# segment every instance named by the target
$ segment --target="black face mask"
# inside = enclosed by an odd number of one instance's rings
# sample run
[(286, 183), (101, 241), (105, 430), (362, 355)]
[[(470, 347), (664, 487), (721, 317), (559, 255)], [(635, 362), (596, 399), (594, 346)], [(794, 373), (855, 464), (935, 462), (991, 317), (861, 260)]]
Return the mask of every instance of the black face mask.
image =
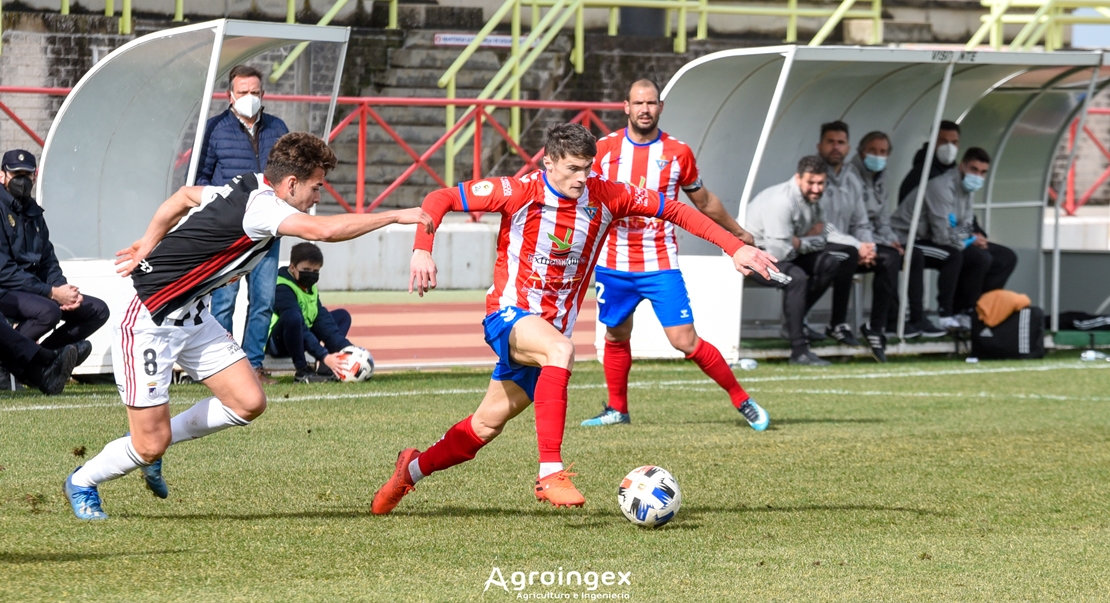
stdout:
[(318, 282), (320, 275), (318, 271), (299, 271), (296, 281), (302, 288), (309, 289)]
[(31, 197), (33, 186), (31, 178), (25, 175), (21, 175), (12, 178), (8, 181), (7, 186), (8, 191), (17, 201), (17, 210), (22, 210), (27, 204)]

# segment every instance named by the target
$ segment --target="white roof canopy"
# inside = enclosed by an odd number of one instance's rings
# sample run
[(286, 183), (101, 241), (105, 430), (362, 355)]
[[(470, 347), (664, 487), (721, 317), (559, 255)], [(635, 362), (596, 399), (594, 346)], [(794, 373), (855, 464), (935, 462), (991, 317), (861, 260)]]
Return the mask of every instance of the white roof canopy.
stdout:
[[(976, 199), (981, 221), (993, 240), (1015, 249), (1020, 262), (1007, 287), (1044, 301), (1044, 276), (1040, 233), (1053, 159), (1065, 129), (1095, 89), (1107, 83), (1110, 73), (1101, 52), (1018, 53), (848, 47), (779, 47), (727, 50), (708, 55), (684, 66), (665, 87), (661, 128), (692, 146), (707, 185), (743, 223), (748, 202), (758, 191), (791, 178), (800, 157), (816, 153), (820, 123), (841, 119), (850, 125), (853, 148), (864, 133), (877, 129), (890, 135), (894, 149), (888, 161), (888, 186), (894, 198), (914, 155), (925, 142), (934, 139), (941, 118), (961, 124), (961, 149), (978, 146), (990, 152), (992, 163), (988, 184)], [(684, 253), (716, 254), (715, 248), (683, 232), (680, 247)]]
[(193, 148), (186, 180), (193, 182), (199, 148), (215, 85), (234, 66), (275, 48), (306, 42), (338, 45), (338, 65), (335, 72), (323, 135), (330, 129), (349, 32), (349, 28), (225, 20), (218, 20), (153, 33), (129, 42), (102, 59), (81, 79), (63, 103), (45, 141), (36, 196), (50, 214), (48, 218), (60, 258), (109, 258), (143, 234), (155, 208), (181, 183), (182, 171), (175, 168), (183, 149)]

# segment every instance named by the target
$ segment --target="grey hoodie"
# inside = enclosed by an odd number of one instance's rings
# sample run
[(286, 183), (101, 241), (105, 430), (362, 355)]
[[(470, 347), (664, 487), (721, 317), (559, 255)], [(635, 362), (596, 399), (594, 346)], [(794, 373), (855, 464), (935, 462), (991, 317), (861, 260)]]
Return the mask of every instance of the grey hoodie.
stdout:
[(860, 182), (862, 186), (863, 203), (871, 226), (874, 242), (881, 244), (888, 245), (899, 240), (898, 235), (892, 230), (890, 213), (888, 209), (889, 193), (886, 187), (886, 170), (875, 173), (866, 168), (861, 157), (857, 154), (853, 155), (852, 159), (846, 167)]
[[(761, 191), (748, 205), (744, 227), (754, 237), (756, 245), (771, 254), (778, 260), (791, 260), (799, 255), (823, 250), (826, 244), (828, 227), (826, 224), (823, 234), (814, 236), (805, 236), (815, 225), (824, 221), (819, 203), (810, 203), (805, 200), (793, 176), (789, 180)], [(800, 238), (800, 247), (794, 250), (792, 237)]]
[(839, 175), (835, 174), (831, 165), (828, 170), (825, 190), (819, 202), (824, 217), (829, 226), (827, 242), (851, 246), (858, 249), (862, 243), (874, 243), (872, 230), (868, 215), (863, 203), (863, 182), (846, 165), (842, 165)]
[[(959, 169), (953, 169), (928, 181), (917, 234), (917, 239), (931, 242), (938, 245), (964, 249), (974, 232), (973, 194), (964, 190), (961, 183), (962, 175)], [(907, 242), (917, 188), (908, 195), (907, 202), (902, 203), (891, 218), (891, 225), (903, 243)]]

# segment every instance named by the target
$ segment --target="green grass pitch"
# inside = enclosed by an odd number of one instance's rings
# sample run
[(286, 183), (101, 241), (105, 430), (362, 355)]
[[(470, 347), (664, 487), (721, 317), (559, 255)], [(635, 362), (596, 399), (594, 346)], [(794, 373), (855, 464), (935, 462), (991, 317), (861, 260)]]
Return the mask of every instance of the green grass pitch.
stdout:
[[(62, 480), (80, 461), (74, 453), (93, 453), (126, 430), (125, 415), (113, 386), (73, 386), (60, 398), (9, 394), (0, 404), (0, 601), (503, 601), (542, 597), (591, 600), (600, 595), (638, 601), (1086, 601), (1110, 599), (1110, 363), (1082, 363), (1075, 353), (1060, 353), (1040, 362), (900, 361), (881, 366), (864, 361), (806, 370), (769, 362), (738, 376), (773, 417), (770, 431), (752, 432), (717, 387), (689, 363), (636, 363), (632, 375), (632, 425), (589, 429), (576, 426), (599, 410), (604, 399), (604, 376), (596, 362), (581, 362), (573, 379), (564, 453), (588, 502), (584, 509), (552, 509), (534, 501), (535, 443), (532, 412), (524, 413), (472, 462), (426, 479), (389, 517), (371, 516), (369, 502), (403, 446), (424, 448), (476, 407), (489, 377), (485, 371), (383, 374), (364, 384), (280, 385), (267, 388), (272, 405), (254, 425), (173, 447), (165, 458), (171, 498), (159, 501), (145, 490), (136, 474), (100, 487), (111, 520), (92, 524), (75, 521), (61, 493)], [(683, 489), (683, 508), (671, 524), (656, 531), (629, 525), (616, 507), (616, 488), (623, 474), (645, 463), (670, 469)], [(545, 586), (543, 572), (626, 573), (627, 584)], [(204, 395), (202, 386), (174, 388), (174, 413)], [(521, 591), (511, 582), (513, 572), (535, 573)], [(487, 584), (496, 567), (509, 589)]]

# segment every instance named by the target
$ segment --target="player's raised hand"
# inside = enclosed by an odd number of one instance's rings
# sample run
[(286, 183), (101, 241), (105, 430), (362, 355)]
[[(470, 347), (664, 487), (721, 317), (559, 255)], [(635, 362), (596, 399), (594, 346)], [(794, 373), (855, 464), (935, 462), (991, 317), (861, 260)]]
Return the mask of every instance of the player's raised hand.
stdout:
[(757, 247), (746, 245), (738, 250), (732, 257), (735, 268), (742, 274), (746, 276), (754, 272), (758, 273), (765, 278), (770, 279), (768, 269), (772, 267), (777, 261), (774, 257)]
[(423, 227), (425, 233), (429, 234), (433, 233), (435, 229), (435, 225), (430, 215), (419, 207), (396, 211), (398, 224), (417, 224)]
[(437, 268), (434, 260), (428, 251), (417, 249), (413, 253), (410, 263), (410, 282), (409, 293), (411, 294), (414, 290), (422, 297), (425, 292), (436, 287), (436, 280)]
[(130, 276), (132, 272), (148, 255), (152, 249), (147, 247), (142, 239), (136, 241), (129, 247), (117, 252), (115, 264), (117, 267), (116, 271), (120, 276), (125, 277)]

